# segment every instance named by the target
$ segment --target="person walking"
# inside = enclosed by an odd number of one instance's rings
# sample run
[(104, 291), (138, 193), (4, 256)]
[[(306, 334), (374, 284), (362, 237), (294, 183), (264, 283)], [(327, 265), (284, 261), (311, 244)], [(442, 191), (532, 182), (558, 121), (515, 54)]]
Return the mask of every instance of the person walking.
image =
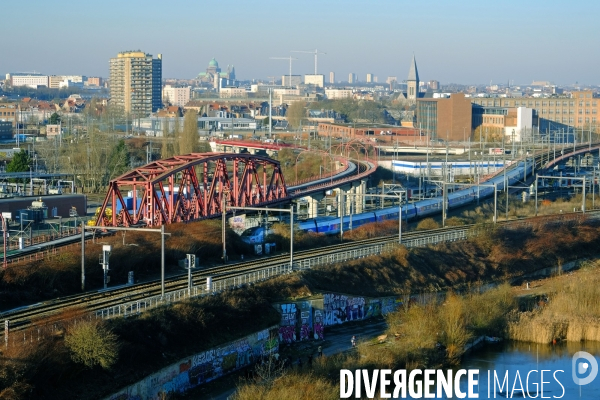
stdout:
[(355, 336), (352, 336), (351, 341), (351, 345), (353, 348), (356, 347), (356, 340)]
[(318, 347), (318, 357), (322, 357), (323, 353), (322, 351), (322, 347), (320, 344)]

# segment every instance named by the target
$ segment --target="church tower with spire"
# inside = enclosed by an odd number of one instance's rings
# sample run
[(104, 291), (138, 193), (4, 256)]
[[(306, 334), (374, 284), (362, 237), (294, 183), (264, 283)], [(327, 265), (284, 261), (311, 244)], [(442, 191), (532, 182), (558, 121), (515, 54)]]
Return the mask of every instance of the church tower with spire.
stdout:
[(415, 58), (414, 53), (411, 63), (407, 80), (407, 99), (410, 101), (416, 101), (418, 97), (419, 89), (419, 77)]

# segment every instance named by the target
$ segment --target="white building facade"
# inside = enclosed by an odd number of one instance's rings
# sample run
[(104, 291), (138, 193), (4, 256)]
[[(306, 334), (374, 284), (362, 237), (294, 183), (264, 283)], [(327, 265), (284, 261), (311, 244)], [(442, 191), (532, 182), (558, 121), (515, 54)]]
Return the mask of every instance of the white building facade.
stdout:
[(325, 89), (325, 94), (328, 99), (335, 99), (352, 98), (353, 96), (353, 90), (351, 89)]
[(320, 74), (316, 74), (318, 75), (305, 75), (304, 78), (304, 83), (307, 85), (314, 85), (318, 87), (324, 87), (324, 75)]
[(44, 86), (49, 87), (49, 76), (45, 75), (43, 76), (39, 75), (11, 75), (11, 84), (13, 87), (26, 86), (34, 88), (38, 86)]
[(168, 102), (175, 106), (184, 107), (190, 100), (191, 87), (176, 87), (169, 85), (165, 85), (163, 88), (163, 98), (165, 102)]

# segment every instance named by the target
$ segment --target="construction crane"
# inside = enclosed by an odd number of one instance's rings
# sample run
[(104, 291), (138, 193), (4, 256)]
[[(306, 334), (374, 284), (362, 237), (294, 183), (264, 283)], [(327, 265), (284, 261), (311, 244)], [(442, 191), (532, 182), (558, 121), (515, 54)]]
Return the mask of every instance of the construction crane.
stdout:
[(289, 60), (289, 82), (291, 88), (292, 84), (291, 86), (292, 67), (292, 60), (297, 60), (297, 58), (294, 58), (290, 56), (288, 57), (270, 57), (270, 59), (276, 59)]
[(323, 52), (318, 52), (317, 48), (313, 51), (293, 51), (291, 52), (303, 53), (307, 53), (314, 54), (315, 66), (315, 70), (314, 74), (317, 75), (317, 58), (318, 54), (328, 54)]

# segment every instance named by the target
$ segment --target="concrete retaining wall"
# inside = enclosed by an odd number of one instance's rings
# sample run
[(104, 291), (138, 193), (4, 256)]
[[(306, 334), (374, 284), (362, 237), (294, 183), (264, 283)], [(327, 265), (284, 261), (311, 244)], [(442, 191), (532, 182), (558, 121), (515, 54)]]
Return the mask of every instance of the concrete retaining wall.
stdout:
[(278, 327), (274, 326), (265, 330), (251, 334), (243, 338), (215, 348), (182, 359), (175, 363), (156, 372), (133, 384), (126, 387), (104, 399), (107, 400), (152, 400), (160, 398), (163, 394), (174, 393), (182, 393), (201, 384), (211, 381), (233, 371), (240, 369), (253, 363), (262, 356), (277, 352), (279, 347), (278, 332)]

